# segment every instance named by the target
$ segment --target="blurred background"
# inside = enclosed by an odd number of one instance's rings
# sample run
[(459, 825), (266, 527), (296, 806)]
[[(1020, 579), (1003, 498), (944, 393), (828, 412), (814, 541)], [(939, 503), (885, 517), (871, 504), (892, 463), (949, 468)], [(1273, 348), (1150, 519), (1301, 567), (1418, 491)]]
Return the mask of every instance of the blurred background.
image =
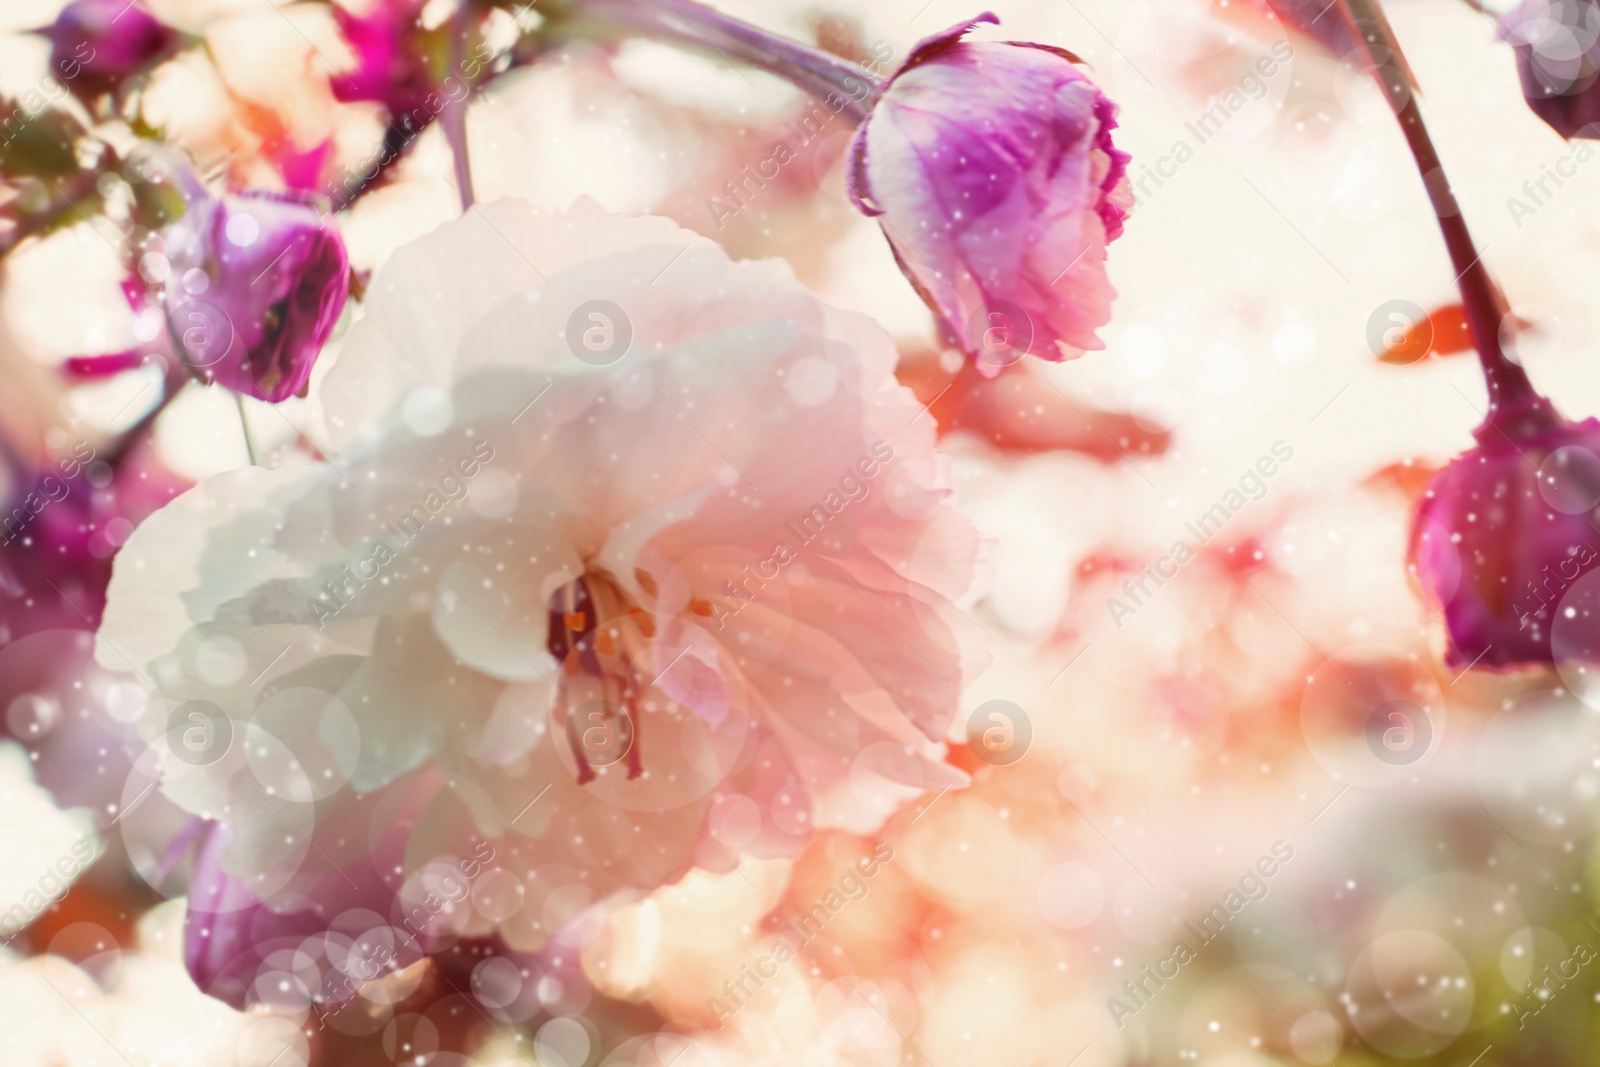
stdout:
[[(828, 302), (869, 313), (898, 338), (902, 370), (955, 460), (959, 505), (991, 540), (990, 572), (971, 607), (996, 655), (968, 688), (950, 757), (974, 782), (891, 811), (877, 836), (821, 833), (795, 861), (747, 861), (732, 875), (693, 874), (587, 929), (520, 1019), (485, 1014), (436, 966), (329, 1025), (314, 1012), (235, 1011), (197, 991), (181, 963), (182, 889), (162, 859), (174, 829), (128, 727), (128, 684), (94, 664), (87, 612), (0, 628), (0, 915), (24, 907), (0, 954), (0, 1059), (14, 1065), (600, 1064), (1112, 1067), (1123, 1064), (1573, 1064), (1593, 1062), (1600, 995), (1594, 830), (1600, 811), (1600, 718), (1555, 671), (1499, 676), (1448, 670), (1405, 558), (1410, 515), (1427, 476), (1469, 445), (1486, 404), (1427, 197), (1380, 92), (1320, 38), (1289, 27), (1259, 0), (995, 0), (1003, 35), (1068, 48), (1116, 103), (1138, 207), (1108, 261), (1118, 295), (1104, 350), (1058, 366), (1031, 361), (986, 380), (945, 347), (877, 231), (845, 198), (841, 162), (850, 130), (824, 130), (735, 214), (710, 204), (810, 103), (784, 81), (655, 43), (563, 44), (494, 80), (470, 105), (467, 127), (478, 196), (561, 208), (586, 195), (613, 212), (665, 214), (746, 258), (781, 257)], [(1600, 410), (1592, 337), (1600, 293), (1600, 167), (1529, 113), (1493, 15), (1458, 0), (1397, 0), (1388, 7), (1463, 212), (1522, 323), (1518, 352), (1536, 382), (1573, 418)], [(141, 517), (204, 476), (248, 462), (232, 397), (192, 384), (159, 410), (160, 373), (147, 367), (85, 383), (62, 371), (69, 359), (147, 340), (121, 291), (125, 262), (101, 220), (81, 217), (17, 249), (0, 273), (0, 431), (12, 453), (39, 461), (86, 443), (100, 460), (137, 426), (139, 463), (118, 466), (122, 520), (96, 528), (83, 567), (103, 567)], [(353, 60), (327, 4), (241, 0), (141, 0), (159, 19), (204, 41), (153, 71), (138, 106), (210, 176), (271, 188), (284, 156), (316, 150), (323, 187), (360, 165), (383, 137), (376, 106), (335, 100), (328, 81)], [(721, 10), (855, 59), (898, 64), (918, 38), (978, 13), (951, 0), (722, 1)], [(358, 276), (458, 212), (448, 147), (433, 127), (380, 187), (338, 217)], [(802, 951), (721, 1024), (706, 1007), (763, 960), (772, 929), (809, 909), (882, 844), (893, 854)], [(46, 78), (53, 0), (7, 0), (0, 8), (0, 95), (19, 100)], [(244, 400), (253, 439), (270, 456), (312, 451), (326, 440), (317, 394), (347, 320), (318, 364), (309, 396), (276, 407)], [(1200, 539), (1188, 527), (1231, 492), (1247, 502)], [(49, 869), (70, 889), (36, 915), (27, 900)], [(1434, 314), (1434, 345), (1420, 353), (1393, 330)], [(1004, 755), (964, 739), (1009, 730)], [(538, 14), (505, 12), (510, 38)], [(1179, 539), (1195, 558), (1168, 564)]]

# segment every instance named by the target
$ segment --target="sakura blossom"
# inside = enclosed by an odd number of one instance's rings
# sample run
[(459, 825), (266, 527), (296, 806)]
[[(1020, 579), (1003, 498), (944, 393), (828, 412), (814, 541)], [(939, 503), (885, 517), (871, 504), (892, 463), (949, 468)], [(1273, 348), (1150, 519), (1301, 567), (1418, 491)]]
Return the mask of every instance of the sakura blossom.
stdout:
[[(344, 802), (385, 788), (433, 793), (405, 851), (445, 829), (490, 841), (513, 872), (564, 863), (594, 900), (679, 877), (692, 865), (725, 870), (739, 855), (792, 856), (820, 820), (863, 824), (848, 808), (863, 749), (902, 753), (878, 770), (907, 790), (950, 787), (965, 779), (939, 759), (962, 679), (980, 649), (954, 604), (972, 583), (980, 541), (948, 502), (949, 480), (910, 392), (893, 380), (893, 346), (868, 320), (820, 304), (775, 263), (732, 263), (711, 243), (660, 219), (619, 219), (585, 203), (562, 215), (502, 202), (451, 223), (394, 256), (373, 281), (367, 305), (323, 391), (337, 452), (321, 465), (218, 475), (144, 522), (118, 556), (100, 653), (107, 663), (131, 656), (160, 690), (144, 726), (157, 743), (170, 715), (196, 702), (228, 711), (222, 731), (243, 741), (216, 761), (191, 767), (178, 749), (165, 762), (163, 789), (190, 812), (230, 827), (220, 864), (263, 903), (304, 875), (364, 842), (333, 839)], [(599, 302), (631, 338), (612, 361), (569, 342)], [(502, 933), (529, 950), (554, 933), (525, 911)], [(284, 804), (292, 805), (316, 850), (282, 850)], [(287, 760), (262, 785), (259, 745)], [(731, 811), (752, 813), (754, 833), (722, 825)], [(440, 306), (423, 297), (443, 284), (454, 294)], [(201, 666), (221, 654), (226, 671)]]

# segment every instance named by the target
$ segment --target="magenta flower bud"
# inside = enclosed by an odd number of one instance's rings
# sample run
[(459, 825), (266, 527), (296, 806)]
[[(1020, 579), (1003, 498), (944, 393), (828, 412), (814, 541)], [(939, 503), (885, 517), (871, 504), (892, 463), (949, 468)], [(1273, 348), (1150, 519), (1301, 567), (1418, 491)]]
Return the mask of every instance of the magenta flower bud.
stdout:
[(174, 30), (155, 19), (137, 0), (75, 0), (63, 9), (55, 22), (41, 33), (51, 41), (51, 64), (53, 73), (79, 96), (90, 97), (111, 89), (165, 56), (178, 36)]
[(1450, 462), (1431, 482), (1415, 515), (1411, 537), (1411, 561), (1428, 597), (1442, 608), (1448, 638), (1447, 661), (1456, 670), (1472, 665), (1502, 669), (1546, 664), (1589, 655), (1588, 612), (1573, 611), (1572, 587), (1600, 561), (1600, 529), (1595, 525), (1600, 496), (1600, 422), (1592, 417), (1575, 424), (1556, 415), (1540, 397), (1521, 414), (1496, 417), (1474, 432), (1479, 444)]
[(1125, 178), (1128, 157), (1111, 143), (1116, 107), (1075, 66), (1072, 54), (1038, 44), (971, 42), (962, 39), (977, 23), (999, 21), (988, 13), (919, 42), (882, 91), (851, 147), (850, 185), (857, 206), (880, 221), (903, 272), (949, 332), (990, 371), (1029, 354), (1060, 361), (1103, 346), (1094, 331), (1107, 321), (1114, 292), (1104, 269), (1107, 243), (1121, 233), (1131, 197)]
[(304, 392), (314, 363), (340, 315), (348, 294), (350, 270), (346, 250), (337, 231), (304, 202), (271, 194), (253, 193), (221, 200), (198, 200), (168, 232), (166, 253), (171, 267), (164, 298), (174, 348), (201, 378), (274, 404)]
[(1520, 81), (1529, 107), (1563, 137), (1600, 139), (1600, 40), (1600, 5), (1592, 0), (1526, 0), (1500, 20), (1500, 34), (1515, 50)]

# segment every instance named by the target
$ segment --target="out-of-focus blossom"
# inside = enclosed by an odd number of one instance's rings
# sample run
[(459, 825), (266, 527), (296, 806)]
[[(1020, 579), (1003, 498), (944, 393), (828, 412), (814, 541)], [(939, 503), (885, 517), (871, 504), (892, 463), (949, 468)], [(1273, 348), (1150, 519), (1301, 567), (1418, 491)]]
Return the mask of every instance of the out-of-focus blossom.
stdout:
[(271, 160), (282, 176), (286, 187), (292, 190), (307, 192), (320, 190), (322, 186), (322, 176), (332, 156), (333, 142), (329, 138), (303, 151), (286, 138), (265, 148), (264, 155)]
[(405, 115), (422, 106), (435, 87), (429, 74), (427, 50), (419, 46), (422, 33), (419, 21), (427, 0), (377, 0), (367, 13), (359, 15), (336, 3), (333, 8), (335, 20), (357, 59), (356, 68), (332, 78), (333, 93), (342, 101), (376, 101), (395, 115)]
[[(165, 370), (171, 366), (172, 348), (167, 342), (166, 330), (158, 328), (150, 331), (154, 336), (127, 349), (90, 355), (71, 356), (60, 365), (68, 379), (78, 382), (108, 378), (152, 363)], [(142, 278), (134, 272), (123, 278), (120, 286), (123, 298), (129, 309), (136, 317), (145, 316), (147, 322), (159, 323), (163, 318), (160, 307), (159, 293), (151, 294)], [(181, 379), (168, 385), (182, 384)]]
[[(318, 959), (328, 960), (326, 937), (335, 918), (358, 908), (375, 915), (390, 912), (401, 880), (392, 870), (404, 859), (405, 840), (413, 825), (409, 819), (395, 821), (383, 840), (357, 862), (333, 871), (299, 872), (292, 891), (265, 878), (243, 879), (228, 875), (223, 864), (223, 848), (229, 836), (225, 826), (208, 823), (199, 845), (190, 882), (184, 932), (184, 963), (201, 990), (240, 1009), (246, 1005), (266, 961), (279, 950), (304, 951), (316, 946)], [(361, 982), (390, 974), (420, 960), (419, 929), (406, 939), (386, 939), (382, 947), (368, 945), (365, 959), (334, 968), (321, 988), (308, 990), (319, 1003), (337, 1006), (350, 998)], [(404, 917), (397, 909), (391, 919), (401, 930)], [(341, 983), (340, 972), (352, 980)]]
[(1124, 177), (1129, 156), (1112, 144), (1116, 107), (1074, 65), (1077, 57), (1056, 48), (1028, 43), (971, 42), (962, 39), (976, 24), (999, 20), (988, 13), (920, 41), (886, 86), (852, 144), (850, 191), (860, 209), (879, 219), (901, 268), (946, 329), (988, 368), (1006, 365), (1029, 352), (1054, 361), (1103, 347), (1094, 331), (1108, 320), (1114, 291), (1105, 273), (1106, 244), (1120, 234), (1131, 195)]
[[(0, 545), (0, 641), (2, 645), (37, 630), (63, 628), (92, 628), (98, 620), (110, 574), (110, 557), (116, 546), (105, 542), (92, 516), (94, 491), (78, 457), (68, 456), (59, 470), (41, 474), (22, 492), (5, 501), (6, 513), (1, 519)], [(96, 532), (101, 535), (101, 552), (90, 551)], [(94, 451), (89, 447), (82, 458), (93, 459)]]
[(153, 17), (138, 0), (75, 0), (64, 8), (55, 22), (42, 32), (51, 42), (51, 65), (63, 82), (78, 95), (86, 98), (112, 89), (126, 79), (140, 72), (168, 53), (177, 38), (176, 32)]
[(334, 155), (334, 141), (330, 135), (303, 145), (296, 140), (284, 118), (279, 112), (234, 95), (234, 109), (238, 116), (237, 130), (240, 135), (242, 154), (255, 155), (268, 164), (281, 178), (286, 189), (297, 193), (321, 192)]
[(1600, 40), (1600, 5), (1591, 0), (1525, 0), (1500, 20), (1500, 35), (1515, 48), (1518, 71), (1525, 99), (1532, 110), (1563, 137), (1600, 139)]
[(114, 466), (98, 459), (94, 445), (79, 442), (48, 469), (28, 473), (21, 489), (0, 502), (0, 646), (32, 633), (49, 629), (91, 629), (99, 623), (113, 556), (140, 520), (186, 487), (143, 452)]
[[(973, 580), (977, 535), (949, 504), (946, 468), (913, 395), (894, 381), (895, 347), (869, 319), (823, 306), (780, 263), (732, 263), (717, 245), (663, 220), (610, 217), (591, 205), (550, 216), (508, 202), (476, 211), (399, 251), (372, 281), (367, 309), (325, 384), (324, 402), (335, 451), (326, 465), (217, 475), (147, 522), (119, 555), (103, 638), (145, 666), (161, 690), (143, 727), (159, 747), (170, 711), (200, 699), (230, 718), (221, 733), (253, 739), (196, 768), (174, 750), (162, 787), (184, 808), (228, 822), (222, 865), (262, 900), (301, 872), (380, 862), (370, 853), (396, 813), (360, 803), (384, 788), (426, 791), (401, 863), (384, 860), (383, 879), (423, 877), (431, 860), (484, 843), (516, 892), (512, 905), (467, 915), (521, 952), (535, 951), (590, 901), (671, 881), (692, 865), (726, 870), (741, 855), (792, 856), (816, 824), (870, 825), (890, 810), (860, 803), (862, 792), (911, 794), (965, 780), (939, 759), (971, 654), (970, 627), (953, 604)], [(285, 846), (284, 816), (303, 822), (316, 850)], [(248, 786), (266, 774), (273, 798)]]
[(1442, 607), (1448, 640), (1448, 663), (1459, 669), (1469, 664), (1502, 669), (1553, 663), (1552, 627), (1567, 591), (1600, 560), (1600, 532), (1593, 523), (1600, 499), (1600, 421), (1590, 418), (1576, 424), (1560, 417), (1541, 398), (1518, 413), (1509, 411), (1475, 430), (1478, 445), (1459, 456), (1431, 479), (1415, 517), (1411, 538), (1412, 562), (1427, 594)]
[(963, 360), (953, 377), (945, 367), (943, 354), (927, 352), (903, 355), (896, 375), (927, 407), (928, 415), (938, 422), (941, 437), (959, 430), (974, 434), (1001, 452), (1026, 454), (1065, 450), (1091, 456), (1108, 465), (1124, 461), (1126, 456), (1162, 456), (1173, 439), (1170, 431), (1142, 424), (1129, 413), (1104, 409), (1085, 399), (1075, 402), (1048, 380), (1042, 368), (1019, 363), (998, 374), (984, 373), (975, 362)]
[(1409, 327), (1386, 334), (1386, 346), (1378, 356), (1380, 362), (1396, 366), (1408, 366), (1434, 358), (1460, 355), (1475, 352), (1468, 317), (1461, 303), (1452, 303), (1437, 308)]
[(85, 805), (100, 813), (118, 801), (130, 762), (121, 742), (123, 732), (103, 714), (104, 701), (129, 664), (110, 672), (95, 666), (93, 630), (100, 620), (115, 553), (139, 521), (188, 487), (140, 446), (117, 457), (113, 448), (80, 441), (38, 470), (13, 459), (17, 490), (0, 494), (0, 708), (7, 709), (0, 731), (24, 746), (40, 780), (63, 805)]
[(274, 404), (304, 392), (317, 357), (332, 332), (348, 297), (350, 272), (347, 252), (338, 232), (305, 203), (285, 197), (255, 193), (219, 200), (200, 200), (168, 231), (166, 253), (172, 267), (164, 303), (175, 349), (199, 376)]
[[(510, 1008), (512, 1000), (537, 1000), (538, 977), (560, 967), (550, 954), (519, 954), (495, 936), (483, 913), (499, 914), (514, 894), (494, 847), (479, 836), (450, 851), (433, 854), (425, 867), (406, 876), (407, 851), (418, 822), (445, 785), (438, 774), (428, 770), (345, 809), (344, 816), (364, 804), (369, 812), (381, 807), (385, 816), (349, 862), (333, 867), (309, 864), (284, 882), (281, 869), (244, 879), (227, 873), (224, 855), (229, 831), (218, 823), (204, 823), (190, 882), (184, 932), (184, 961), (199, 989), (237, 1008), (259, 1003), (292, 1010), (308, 998), (327, 1012), (363, 1008), (359, 995), (368, 982), (390, 979), (426, 958), (448, 969), (450, 955), (476, 957), (492, 955), (517, 964), (524, 979), (519, 989), (497, 988), (496, 1007)], [(305, 968), (292, 990), (275, 989), (259, 979), (281, 965), (285, 952), (314, 964), (319, 981)], [(560, 979), (570, 985), (575, 977), (570, 968)], [(457, 988), (476, 983), (469, 973)]]
[(105, 1061), (240, 1067), (264, 1058), (259, 1049), (266, 1044), (272, 1049), (264, 1059), (304, 1038), (289, 1021), (262, 1021), (252, 1020), (199, 993), (187, 978), (175, 949), (182, 902), (170, 902), (143, 912), (132, 929), (118, 933), (95, 922), (77, 922), (36, 956), (19, 960), (9, 952), (0, 957), (0, 989), (5, 993), (5, 1062), (83, 1067)]

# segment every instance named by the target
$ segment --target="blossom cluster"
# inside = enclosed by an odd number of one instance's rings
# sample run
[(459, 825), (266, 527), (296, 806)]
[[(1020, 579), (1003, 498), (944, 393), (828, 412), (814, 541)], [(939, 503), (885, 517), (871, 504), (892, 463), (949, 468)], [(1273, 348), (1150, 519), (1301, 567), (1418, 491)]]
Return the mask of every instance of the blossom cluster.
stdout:
[[(1546, 352), (1543, 309), (1510, 302), (1467, 227), (1464, 207), (1517, 186), (1452, 190), (1411, 69), (1377, 0), (1134, 7), (1111, 36), (985, 11), (918, 38), (869, 11), (773, 10), (746, 21), (695, 0), (323, 0), (262, 8), (143, 0), (51, 0), (41, 21), (0, 30), (22, 72), (0, 100), (0, 880), (0, 1037), (6, 1063), (166, 1062), (684, 1067), (833, 1063), (1415, 1062), (1527, 1037), (1507, 1057), (1546, 1057), (1552, 1004), (1592, 956), (1575, 902), (1594, 877), (1600, 591), (1600, 419), (1580, 416), (1582, 372)], [(1539, 137), (1578, 139), (1506, 202), (1516, 234), (1541, 232), (1594, 177), (1582, 168), (1600, 111), (1600, 3), (1527, 0), (1477, 33), (1504, 75), (1479, 93)], [(1433, 260), (1400, 221), (1402, 180), (1445, 237)], [(1460, 292), (1436, 311), (1368, 288), (1377, 275)], [(1600, 222), (1571, 220), (1560, 264), (1587, 267)], [(1210, 172), (1245, 168), (1247, 211)], [(1376, 163), (1405, 147), (1421, 178)], [(1130, 145), (1172, 145), (1140, 165)]]

